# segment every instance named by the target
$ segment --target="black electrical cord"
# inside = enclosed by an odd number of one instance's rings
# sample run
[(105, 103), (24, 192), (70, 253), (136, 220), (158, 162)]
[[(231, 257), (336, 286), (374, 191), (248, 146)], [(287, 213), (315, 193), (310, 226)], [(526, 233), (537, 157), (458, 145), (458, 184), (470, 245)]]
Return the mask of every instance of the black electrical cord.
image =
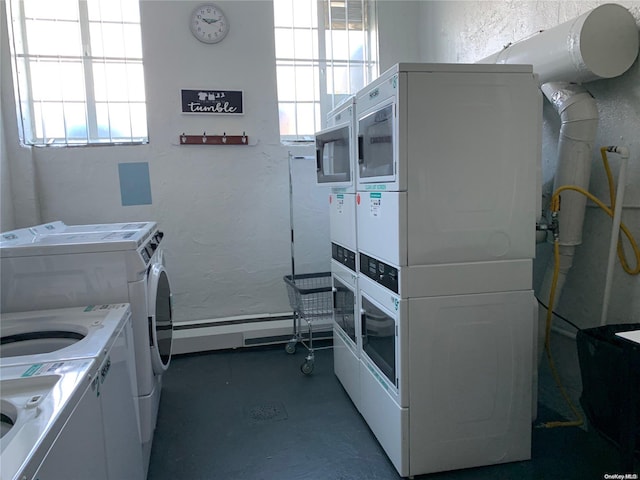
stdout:
[[(582, 329), (566, 318), (559, 314), (554, 311), (551, 313), (558, 318), (562, 320), (577, 330), (581, 330)], [(536, 297), (537, 302), (543, 307), (548, 310), (548, 306), (543, 303), (540, 299)]]

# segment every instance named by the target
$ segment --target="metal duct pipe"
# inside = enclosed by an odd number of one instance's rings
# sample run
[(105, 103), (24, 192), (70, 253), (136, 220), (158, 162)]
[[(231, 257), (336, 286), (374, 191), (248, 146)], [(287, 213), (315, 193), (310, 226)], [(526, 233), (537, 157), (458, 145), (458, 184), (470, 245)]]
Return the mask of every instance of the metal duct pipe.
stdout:
[(509, 45), (499, 52), (478, 61), (477, 63), (532, 64), (541, 84), (551, 81), (582, 83), (604, 78), (611, 78), (621, 75), (631, 66), (637, 57), (639, 45), (638, 30), (635, 19), (627, 9), (617, 4), (604, 4), (570, 21), (566, 22), (521, 41)]

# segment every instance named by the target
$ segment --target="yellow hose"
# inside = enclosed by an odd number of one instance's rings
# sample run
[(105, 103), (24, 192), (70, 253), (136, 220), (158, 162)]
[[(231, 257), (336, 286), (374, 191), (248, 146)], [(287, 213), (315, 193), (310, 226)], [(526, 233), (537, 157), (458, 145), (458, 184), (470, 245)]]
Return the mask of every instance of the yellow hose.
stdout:
[[(618, 240), (617, 249), (617, 253), (622, 267), (625, 272), (630, 275), (636, 275), (640, 274), (640, 250), (635, 240), (624, 223), (621, 223), (620, 227), (629, 240), (636, 258), (636, 268), (632, 269), (628, 264), (621, 238)], [(614, 186), (612, 173), (611, 172), (607, 156), (607, 151), (608, 147), (602, 147), (600, 150), (608, 182), (611, 210), (612, 213), (615, 208), (615, 202), (616, 190)], [(613, 217), (613, 213), (609, 215)]]
[(559, 273), (559, 243), (557, 237), (554, 242), (554, 269), (546, 318), (545, 339), (545, 351), (554, 380), (560, 391), (564, 399), (576, 417), (576, 421), (556, 421), (543, 423), (543, 426), (547, 428), (578, 426), (583, 425), (583, 420), (581, 415), (574, 405), (564, 388), (561, 381), (554, 362), (551, 351), (550, 337), (554, 303), (555, 292)]
[[(579, 426), (583, 424), (582, 416), (571, 400), (563, 386), (555, 365), (551, 351), (550, 338), (555, 294), (559, 272), (559, 243), (557, 236), (554, 241), (554, 268), (546, 318), (545, 335), (545, 351), (553, 377), (565, 401), (577, 419), (573, 421), (560, 421), (547, 422), (542, 425), (548, 428), (574, 426)], [(615, 191), (606, 153), (608, 147), (602, 147), (601, 152), (609, 186), (611, 208), (608, 207), (595, 196), (581, 187), (573, 185), (566, 185), (558, 188), (553, 194), (551, 200), (551, 211), (555, 213), (560, 212), (560, 193), (567, 190), (579, 192), (591, 200), (603, 210), (612, 218), (614, 217), (615, 199)], [(629, 275), (636, 275), (640, 273), (640, 250), (633, 236), (625, 224), (621, 222), (620, 228), (628, 239), (635, 255), (637, 264), (635, 269), (630, 268), (626, 259), (621, 239), (618, 243), (618, 255), (623, 268)]]

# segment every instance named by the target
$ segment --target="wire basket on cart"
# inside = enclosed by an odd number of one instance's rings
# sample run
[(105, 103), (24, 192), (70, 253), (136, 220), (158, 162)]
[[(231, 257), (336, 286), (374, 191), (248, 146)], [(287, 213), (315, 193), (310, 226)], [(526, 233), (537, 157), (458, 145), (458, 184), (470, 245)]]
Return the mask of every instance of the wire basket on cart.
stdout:
[[(284, 276), (290, 305), (293, 310), (293, 338), (285, 345), (285, 351), (290, 354), (295, 353), (298, 342), (306, 347), (308, 352), (304, 362), (300, 367), (305, 376), (312, 373), (314, 366), (313, 324), (323, 320), (331, 320), (333, 312), (331, 272), (321, 272), (308, 274), (290, 275)], [(303, 320), (307, 323), (308, 340), (303, 339), (301, 324)]]

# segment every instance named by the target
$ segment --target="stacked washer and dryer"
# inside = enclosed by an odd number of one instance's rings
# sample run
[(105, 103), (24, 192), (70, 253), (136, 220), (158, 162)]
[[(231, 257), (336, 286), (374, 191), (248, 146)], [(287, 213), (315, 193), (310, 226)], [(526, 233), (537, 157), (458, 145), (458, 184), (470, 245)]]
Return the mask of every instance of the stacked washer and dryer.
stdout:
[[(355, 237), (357, 278), (350, 285), (356, 292), (348, 309), (339, 299), (341, 274), (334, 270), (336, 374), (401, 476), (409, 476), (519, 460), (530, 459), (536, 305), (532, 289), (532, 261), (535, 251), (535, 226), (539, 205), (539, 168), (541, 124), (541, 95), (530, 65), (398, 64), (356, 94), (351, 143), (356, 149)], [(355, 339), (339, 328), (346, 310), (353, 311)], [(319, 132), (318, 160), (330, 156)]]
[(330, 237), (332, 258), (331, 264), (334, 310), (333, 332), (334, 372), (357, 407), (360, 401), (359, 362), (361, 347), (361, 334), (359, 330), (357, 300), (359, 261), (357, 250), (356, 215), (356, 180), (355, 161), (356, 149), (354, 140), (356, 133), (356, 114), (355, 97), (351, 96), (329, 113), (327, 118), (328, 128), (315, 134), (317, 181), (319, 185), (332, 187), (329, 196)]
[[(46, 313), (34, 311), (83, 306), (88, 309), (110, 308), (109, 304), (130, 304), (132, 341), (129, 346), (132, 357), (132, 373), (136, 432), (142, 475), (146, 476), (159, 404), (163, 373), (168, 367), (171, 358), (172, 330), (171, 290), (160, 246), (163, 236), (154, 222), (66, 226), (62, 221), (47, 224), (3, 233), (0, 240), (1, 278), (0, 303), (3, 316), (3, 325), (11, 312), (29, 312), (16, 317), (16, 322), (22, 321), (34, 332), (51, 330), (49, 323), (61, 317), (53, 312)], [(39, 321), (27, 321), (33, 317), (38, 317)], [(3, 330), (3, 352), (6, 347)], [(127, 478), (139, 478), (134, 473)], [(62, 356), (68, 350), (60, 350)], [(124, 478), (116, 475), (108, 478)]]

